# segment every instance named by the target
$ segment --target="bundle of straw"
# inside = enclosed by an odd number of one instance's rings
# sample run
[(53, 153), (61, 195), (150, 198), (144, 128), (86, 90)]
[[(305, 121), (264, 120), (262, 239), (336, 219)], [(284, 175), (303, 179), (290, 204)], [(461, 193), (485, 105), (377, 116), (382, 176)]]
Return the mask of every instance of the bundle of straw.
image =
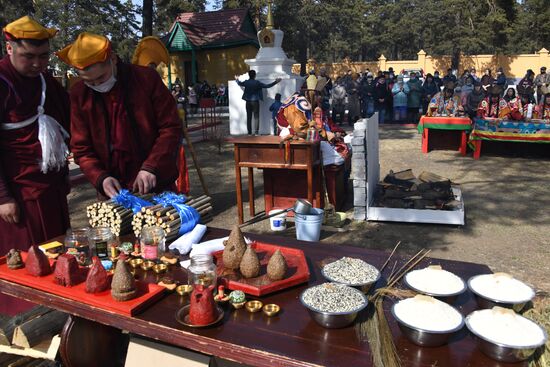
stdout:
[[(360, 316), (359, 323), (356, 324), (356, 330), (359, 340), (369, 342), (373, 358), (373, 363), (375, 367), (401, 367), (401, 362), (398, 355), (390, 328), (383, 309), (383, 302), (386, 297), (397, 298), (404, 298), (414, 296), (415, 292), (396, 288), (396, 284), (405, 274), (411, 270), (422, 260), (426, 257), (430, 250), (420, 250), (396, 271), (397, 263), (396, 261), (388, 279), (387, 286), (375, 290), (373, 295), (369, 296), (369, 305), (366, 309)], [(400, 244), (400, 241), (395, 247), (382, 267), (380, 271), (383, 272)]]

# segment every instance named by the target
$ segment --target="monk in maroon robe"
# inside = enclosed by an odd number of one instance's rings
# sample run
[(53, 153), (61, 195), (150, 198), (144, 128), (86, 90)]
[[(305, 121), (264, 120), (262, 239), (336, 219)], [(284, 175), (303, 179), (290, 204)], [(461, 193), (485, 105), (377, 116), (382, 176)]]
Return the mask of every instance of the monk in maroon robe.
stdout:
[(124, 63), (112, 52), (110, 42), (106, 37), (83, 32), (75, 42), (57, 53), (61, 60), (76, 68), (82, 80), (75, 84), (71, 90), (71, 148), (76, 161), (87, 178), (100, 193), (112, 198), (122, 187), (139, 193), (158, 192), (175, 188), (174, 183), (178, 175), (177, 164), (177, 155), (182, 136), (181, 123), (174, 99), (156, 72), (150, 68)]
[[(68, 131), (70, 111), (68, 95), (52, 76), (45, 72), (49, 58), (49, 38), (56, 33), (41, 26), (27, 16), (7, 25), (4, 30), (7, 40), (7, 56), (0, 60), (0, 256), (4, 256), (12, 247), (26, 251), (30, 246), (63, 234), (69, 227), (69, 217), (66, 197), (69, 191), (67, 166), (42, 173), (39, 162), (42, 158), (41, 143), (38, 138), (39, 125), (36, 120), (31, 121), (41, 103), (42, 81), (40, 75), (45, 79), (46, 95), (43, 107), (46, 114), (52, 117)], [(13, 315), (27, 308), (33, 304), (0, 294), (0, 313)], [(14, 123), (29, 120), (30, 124), (19, 128), (12, 128)], [(28, 32), (29, 28), (37, 30), (35, 34)], [(29, 37), (35, 38), (18, 38), (18, 36)]]

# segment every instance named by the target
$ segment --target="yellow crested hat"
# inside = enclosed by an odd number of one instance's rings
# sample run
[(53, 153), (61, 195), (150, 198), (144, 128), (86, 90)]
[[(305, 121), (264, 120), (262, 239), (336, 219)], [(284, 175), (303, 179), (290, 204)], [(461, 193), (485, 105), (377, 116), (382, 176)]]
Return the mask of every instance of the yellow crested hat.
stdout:
[(149, 36), (142, 39), (138, 44), (136, 48), (133, 56), (132, 63), (138, 65), (143, 66), (147, 66), (152, 63), (158, 66), (162, 62), (168, 66), (169, 60), (169, 55), (168, 51), (165, 46), (159, 38), (153, 36)]
[(107, 59), (111, 47), (111, 43), (107, 37), (86, 32), (83, 32), (78, 36), (74, 42), (56, 53), (57, 56), (64, 62), (78, 69), (84, 69), (94, 64), (103, 62)]
[(8, 40), (17, 39), (29, 39), (42, 40), (49, 39), (55, 36), (58, 31), (57, 29), (50, 28), (46, 28), (37, 22), (29, 16), (24, 16), (6, 25), (3, 30)]

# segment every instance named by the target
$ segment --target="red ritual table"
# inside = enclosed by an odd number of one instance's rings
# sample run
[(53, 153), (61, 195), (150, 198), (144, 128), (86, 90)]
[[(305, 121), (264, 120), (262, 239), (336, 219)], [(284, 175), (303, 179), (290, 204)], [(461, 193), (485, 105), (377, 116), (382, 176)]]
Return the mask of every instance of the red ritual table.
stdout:
[(422, 153), (429, 153), (429, 133), (431, 129), (434, 130), (461, 131), (460, 147), (458, 149), (462, 156), (466, 156), (467, 142), (467, 132), (471, 130), (471, 120), (467, 117), (446, 117), (440, 116), (436, 117), (422, 116), (418, 125), (418, 130), (422, 135)]
[[(358, 340), (354, 326), (338, 329), (325, 329), (314, 322), (299, 301), (299, 296), (307, 287), (324, 282), (320, 269), (323, 261), (329, 258), (348, 256), (360, 258), (380, 268), (388, 256), (387, 252), (361, 248), (299, 241), (287, 237), (247, 234), (253, 240), (300, 249), (305, 253), (310, 273), (310, 282), (259, 298), (265, 303), (276, 303), (283, 309), (279, 315), (269, 318), (262, 313), (249, 314), (245, 309), (235, 310), (227, 309), (222, 322), (209, 328), (197, 329), (184, 326), (176, 321), (174, 313), (188, 301), (175, 293), (168, 294), (136, 316), (131, 316), (99, 310), (89, 305), (5, 280), (0, 280), (1, 292), (61, 310), (72, 315), (62, 335), (61, 353), (65, 367), (118, 366), (113, 356), (116, 343), (123, 339), (120, 329), (175, 346), (185, 348), (252, 366), (291, 366), (295, 367), (314, 366), (370, 366), (372, 358), (369, 343)], [(401, 333), (390, 313), (391, 302), (386, 302), (384, 307), (403, 366), (433, 366), (458, 367), (473, 366), (495, 367), (508, 365), (491, 360), (478, 350), (473, 339), (465, 328), (454, 336), (448, 345), (434, 348), (423, 348), (410, 343)], [(474, 275), (492, 272), (486, 265), (429, 258), (424, 260), (419, 266), (424, 267), (430, 264), (438, 264), (466, 280)], [(465, 316), (477, 308), (472, 294), (468, 291), (461, 295), (454, 305)], [(205, 239), (219, 238), (228, 234), (226, 230), (209, 228)], [(172, 268), (172, 277), (186, 283), (186, 272), (180, 268)], [(138, 269), (137, 278), (156, 283), (157, 277), (152, 273), (144, 274)], [(382, 275), (387, 277), (392, 264)], [(406, 259), (395, 257), (403, 264)], [(513, 365), (525, 367), (526, 363)]]

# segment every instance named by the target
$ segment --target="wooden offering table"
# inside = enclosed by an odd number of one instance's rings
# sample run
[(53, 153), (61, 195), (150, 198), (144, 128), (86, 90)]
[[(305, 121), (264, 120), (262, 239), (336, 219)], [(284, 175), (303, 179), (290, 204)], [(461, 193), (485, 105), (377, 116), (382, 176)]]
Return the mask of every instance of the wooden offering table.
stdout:
[[(235, 137), (227, 140), (234, 145), (234, 154), (236, 174), (236, 187), (239, 224), (244, 223), (241, 173), (241, 168), (248, 167), (248, 183), (250, 215), (255, 217), (253, 168), (263, 169), (301, 171), (306, 173), (307, 181), (307, 200), (313, 203), (315, 207), (321, 207), (321, 190), (314, 183), (314, 176), (320, 177), (321, 162), (319, 151), (319, 142), (311, 142), (302, 140), (290, 141), (289, 150), (278, 136), (247, 136), (243, 137)], [(290, 186), (294, 182), (288, 182)]]
[(459, 131), (460, 131), (460, 145), (458, 150), (462, 156), (466, 156), (467, 142), (467, 132), (471, 130), (471, 120), (467, 117), (448, 117), (440, 116), (436, 117), (422, 116), (418, 125), (418, 130), (422, 135), (422, 153), (429, 153), (429, 138), (430, 130)]
[[(222, 322), (207, 328), (192, 328), (179, 324), (175, 317), (176, 311), (189, 302), (187, 298), (171, 292), (135, 317), (103, 311), (79, 302), (4, 280), (0, 280), (0, 291), (12, 295), (64, 311), (75, 316), (64, 332), (61, 353), (65, 367), (109, 366), (117, 364), (97, 364), (116, 350), (117, 340), (112, 331), (120, 329), (178, 347), (185, 348), (252, 366), (296, 367), (319, 366), (372, 366), (372, 357), (368, 342), (359, 341), (354, 326), (338, 329), (326, 329), (315, 323), (299, 300), (300, 295), (307, 287), (325, 282), (321, 274), (321, 264), (328, 259), (344, 256), (361, 258), (379, 268), (388, 257), (388, 252), (345, 246), (337, 246), (337, 256), (333, 244), (304, 242), (282, 237), (246, 234), (253, 240), (300, 249), (304, 252), (311, 273), (309, 282), (259, 298), (264, 304), (275, 303), (281, 307), (281, 313), (271, 318), (261, 313), (249, 313), (244, 309), (234, 310), (227, 307)], [(386, 314), (403, 366), (438, 366), (453, 367), (476, 366), (493, 367), (507, 365), (492, 360), (481, 353), (465, 328), (452, 338), (447, 346), (432, 348), (423, 348), (410, 343), (401, 333), (389, 310), (391, 303), (385, 302)], [(476, 274), (491, 273), (486, 265), (436, 259), (424, 259), (419, 268), (432, 264), (438, 264), (466, 280)], [(465, 316), (477, 308), (472, 294), (467, 290), (453, 305)], [(141, 280), (155, 283), (158, 279), (152, 272), (145, 274), (139, 269), (135, 275)], [(186, 281), (185, 271), (180, 268), (171, 268), (170, 274), (181, 283)], [(218, 238), (227, 235), (229, 231), (209, 228), (206, 239)], [(393, 264), (383, 272), (381, 283), (389, 274)], [(407, 260), (396, 257), (398, 269)], [(525, 367), (526, 363), (514, 364)]]

